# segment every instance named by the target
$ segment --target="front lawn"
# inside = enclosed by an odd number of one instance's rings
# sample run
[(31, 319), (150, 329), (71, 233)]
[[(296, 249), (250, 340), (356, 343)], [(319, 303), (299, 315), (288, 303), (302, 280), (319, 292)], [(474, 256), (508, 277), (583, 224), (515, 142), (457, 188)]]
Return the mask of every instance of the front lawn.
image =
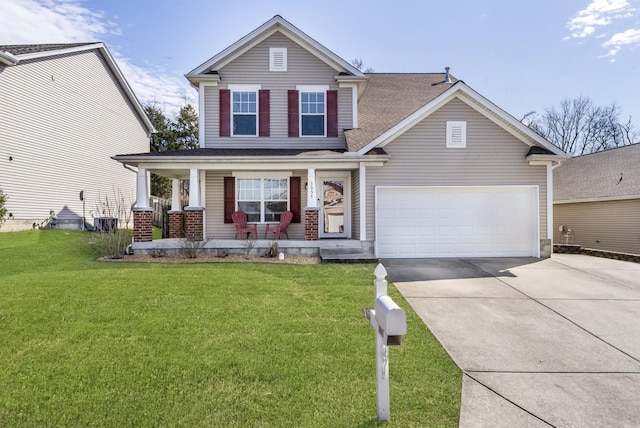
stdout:
[[(67, 231), (33, 231), (0, 234), (0, 427), (90, 426), (317, 427), (377, 427), (375, 391), (375, 355), (374, 332), (360, 310), (373, 305), (373, 265), (297, 265), (220, 263), (187, 265), (97, 262), (89, 244), (93, 234)], [(390, 349), (391, 426), (418, 427), (457, 426), (460, 402), (461, 373), (393, 286), (388, 287), (390, 294), (408, 313), (408, 332), (401, 347)]]

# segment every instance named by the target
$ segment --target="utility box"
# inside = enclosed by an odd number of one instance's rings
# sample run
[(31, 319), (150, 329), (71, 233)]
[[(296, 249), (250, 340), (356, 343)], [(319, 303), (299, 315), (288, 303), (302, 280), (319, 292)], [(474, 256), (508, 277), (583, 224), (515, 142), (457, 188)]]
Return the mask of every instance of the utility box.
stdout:
[(401, 339), (406, 333), (406, 313), (386, 294), (375, 299), (375, 315), (378, 325), (378, 331), (383, 340), (383, 344), (387, 346), (397, 346), (401, 345)]

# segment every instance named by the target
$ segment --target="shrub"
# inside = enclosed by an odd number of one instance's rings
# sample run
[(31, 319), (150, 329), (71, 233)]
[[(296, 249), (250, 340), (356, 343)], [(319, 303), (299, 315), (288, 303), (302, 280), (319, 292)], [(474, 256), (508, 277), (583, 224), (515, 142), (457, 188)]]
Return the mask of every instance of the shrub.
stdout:
[[(95, 218), (99, 217), (109, 219), (104, 223), (108, 226), (98, 231), (97, 237), (95, 242), (99, 252), (104, 257), (108, 257), (112, 259), (119, 259), (124, 257), (127, 247), (132, 240), (132, 232), (129, 228), (132, 215), (131, 205), (122, 194), (120, 191), (114, 190), (112, 197), (106, 196), (105, 198), (98, 201), (95, 208), (92, 212), (92, 216)], [(111, 219), (115, 219), (114, 223)]]
[(6, 203), (7, 197), (4, 193), (0, 187), (0, 227), (5, 220), (6, 220), (7, 210), (5, 205)]

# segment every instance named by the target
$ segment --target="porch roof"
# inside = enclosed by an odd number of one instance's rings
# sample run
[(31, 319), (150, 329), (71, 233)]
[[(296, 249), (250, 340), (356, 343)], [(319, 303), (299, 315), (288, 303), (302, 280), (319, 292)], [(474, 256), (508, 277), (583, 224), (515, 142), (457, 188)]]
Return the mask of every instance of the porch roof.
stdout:
[(197, 149), (165, 151), (115, 155), (111, 158), (126, 165), (156, 170), (176, 170), (172, 173), (177, 176), (185, 173), (176, 171), (187, 168), (210, 169), (240, 168), (240, 169), (268, 167), (302, 168), (315, 167), (321, 165), (327, 166), (356, 168), (360, 162), (369, 162), (382, 163), (388, 159), (387, 153), (381, 149), (373, 150), (363, 156), (341, 149), (328, 150), (303, 148), (290, 149), (248, 148), (241, 149), (219, 148), (201, 148)]

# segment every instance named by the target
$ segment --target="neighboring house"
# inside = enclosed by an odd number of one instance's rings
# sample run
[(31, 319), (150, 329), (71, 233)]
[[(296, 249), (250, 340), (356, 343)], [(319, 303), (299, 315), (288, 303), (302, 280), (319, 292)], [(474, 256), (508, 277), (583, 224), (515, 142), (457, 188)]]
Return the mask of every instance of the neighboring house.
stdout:
[(579, 245), (584, 248), (640, 255), (640, 144), (627, 146), (572, 158), (554, 169), (554, 243)]
[(190, 178), (190, 201), (183, 214), (175, 196), (172, 215), (186, 218), (186, 232), (218, 240), (233, 239), (236, 232), (230, 216), (235, 209), (247, 212), (250, 221), (258, 224), (260, 239), (266, 223), (274, 223), (287, 208), (295, 214), (288, 231), (290, 239), (325, 242), (338, 238), (359, 242), (361, 247), (379, 257), (548, 256), (551, 250), (552, 227), (551, 166), (567, 156), (465, 84), (446, 73), (410, 74), (364, 74), (279, 16), (275, 17), (185, 75), (199, 93), (200, 148), (196, 150), (118, 155), (114, 159), (139, 169), (134, 248), (147, 248), (152, 234), (147, 222), (152, 212), (146, 201), (148, 171), (174, 178), (175, 190), (179, 179)]
[[(80, 228), (83, 215), (92, 224), (92, 216), (100, 217), (105, 214), (96, 212), (97, 205), (107, 197), (113, 199), (116, 193), (122, 193), (129, 205), (135, 200), (136, 173), (111, 159), (113, 152), (137, 152), (150, 150), (149, 137), (153, 127), (103, 42), (74, 44), (14, 45), (0, 45), (0, 187), (8, 197), (7, 206), (9, 217), (0, 230), (18, 230), (46, 224), (51, 212), (55, 218), (55, 226), (63, 228)], [(81, 191), (85, 201), (79, 200)]]

